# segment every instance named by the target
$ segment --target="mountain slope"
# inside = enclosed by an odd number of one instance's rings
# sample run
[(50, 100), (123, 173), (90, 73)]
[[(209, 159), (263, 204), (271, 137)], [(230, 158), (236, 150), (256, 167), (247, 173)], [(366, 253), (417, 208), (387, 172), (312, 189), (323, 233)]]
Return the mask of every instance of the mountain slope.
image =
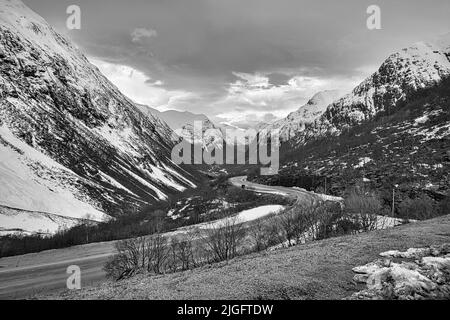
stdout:
[[(395, 210), (395, 214), (407, 214), (406, 210), (401, 211), (397, 205), (392, 209), (393, 188), (397, 202), (417, 200), (435, 206), (450, 192), (450, 50), (444, 38), (438, 45), (417, 44), (390, 56), (382, 65), (379, 70), (354, 89), (352, 93), (330, 104), (322, 116), (281, 147), (281, 169), (278, 175), (270, 177), (252, 177), (256, 181), (272, 185), (299, 186), (307, 187), (320, 192), (342, 196), (354, 187), (365, 188), (375, 191), (383, 201), (386, 209)], [(424, 218), (428, 213), (422, 212), (418, 219)]]
[(308, 101), (308, 103), (301, 107), (296, 111), (291, 113), (285, 118), (268, 125), (259, 128), (259, 131), (263, 130), (269, 132), (276, 129), (280, 129), (280, 139), (282, 142), (286, 142), (305, 129), (307, 124), (312, 123), (324, 113), (329, 105), (339, 97), (339, 91), (335, 90), (326, 90), (328, 91), (323, 91), (316, 94)]
[(192, 176), (170, 160), (173, 132), (159, 119), (145, 115), (92, 65), (76, 47), (56, 32), (40, 17), (18, 0), (0, 0), (0, 120), (0, 205), (31, 211), (38, 211), (76, 218), (84, 217), (87, 213), (95, 220), (101, 220), (107, 215), (115, 216), (134, 211), (150, 203), (166, 199), (172, 193), (195, 187)]
[(387, 58), (377, 72), (364, 81), (349, 94), (331, 104), (320, 118), (304, 130), (299, 132), (293, 139), (297, 144), (303, 144), (318, 137), (322, 137), (330, 134), (337, 135), (344, 129), (361, 123), (372, 118), (378, 113), (384, 111), (393, 112), (397, 104), (419, 89), (428, 88), (438, 84), (441, 80), (450, 75), (450, 41), (444, 38), (434, 43), (417, 43), (394, 54)]

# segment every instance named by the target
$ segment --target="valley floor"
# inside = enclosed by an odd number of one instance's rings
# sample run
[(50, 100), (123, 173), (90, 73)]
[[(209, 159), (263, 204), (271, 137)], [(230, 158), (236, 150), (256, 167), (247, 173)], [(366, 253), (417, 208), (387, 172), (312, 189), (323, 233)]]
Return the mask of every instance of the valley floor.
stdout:
[(345, 298), (364, 288), (353, 281), (352, 268), (366, 264), (378, 258), (380, 253), (391, 250), (405, 250), (413, 247), (417, 248), (450, 243), (450, 215), (427, 221), (413, 223), (390, 229), (376, 231), (355, 236), (347, 236), (319, 241), (300, 246), (267, 253), (254, 254), (238, 258), (226, 263), (217, 264), (190, 271), (162, 276), (150, 277), (143, 275), (119, 282), (107, 282), (97, 287), (89, 287), (79, 291), (67, 291), (36, 297), (42, 299), (187, 299), (340, 299)]

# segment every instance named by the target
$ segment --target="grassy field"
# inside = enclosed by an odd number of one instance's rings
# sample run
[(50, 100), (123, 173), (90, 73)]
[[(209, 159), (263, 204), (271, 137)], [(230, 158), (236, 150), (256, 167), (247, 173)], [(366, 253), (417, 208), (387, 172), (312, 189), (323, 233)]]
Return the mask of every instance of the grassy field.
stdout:
[(329, 239), (287, 249), (241, 257), (228, 262), (203, 267), (199, 269), (168, 275), (151, 277), (143, 275), (119, 282), (107, 282), (97, 287), (85, 288), (80, 291), (60, 292), (47, 296), (37, 296), (41, 299), (240, 299), (342, 299), (363, 288), (354, 283), (352, 268), (372, 261), (378, 258), (379, 253), (390, 250), (405, 250), (412, 247), (422, 247), (446, 243), (450, 243), (450, 215), (431, 220), (363, 234)]

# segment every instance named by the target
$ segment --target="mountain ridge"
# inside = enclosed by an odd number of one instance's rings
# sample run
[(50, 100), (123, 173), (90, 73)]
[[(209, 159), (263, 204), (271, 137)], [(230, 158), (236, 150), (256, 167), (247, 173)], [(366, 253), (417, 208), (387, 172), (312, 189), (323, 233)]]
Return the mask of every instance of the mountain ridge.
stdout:
[(133, 212), (151, 203), (167, 199), (169, 195), (190, 188), (195, 188), (195, 177), (171, 161), (172, 139), (173, 131), (158, 118), (145, 115), (92, 65), (79, 49), (55, 31), (39, 16), (18, 0), (11, 1), (1, 0), (0, 5), (0, 141), (2, 164), (0, 168), (0, 204), (29, 211), (41, 211), (76, 218), (91, 215), (93, 220), (101, 221), (107, 216), (116, 216)]

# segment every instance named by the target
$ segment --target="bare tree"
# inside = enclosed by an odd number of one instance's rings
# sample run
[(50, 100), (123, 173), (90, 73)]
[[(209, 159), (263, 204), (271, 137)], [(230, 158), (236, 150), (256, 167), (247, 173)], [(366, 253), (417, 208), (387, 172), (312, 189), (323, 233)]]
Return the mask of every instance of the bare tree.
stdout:
[(242, 224), (238, 223), (237, 219), (234, 217), (225, 219), (220, 223), (211, 223), (204, 231), (200, 231), (200, 237), (206, 253), (207, 255), (212, 257), (212, 260), (216, 262), (228, 260), (236, 257), (238, 251), (238, 247), (245, 236), (245, 231), (243, 228)]
[(169, 257), (169, 250), (167, 240), (164, 236), (160, 234), (156, 234), (148, 239), (146, 247), (147, 267), (147, 272), (153, 272), (157, 274), (163, 274), (166, 270), (166, 264)]
[(145, 268), (145, 260), (143, 259), (145, 251), (144, 249), (146, 241), (144, 237), (140, 237), (140, 238), (124, 240), (116, 242), (115, 247), (118, 253), (108, 260), (108, 261), (105, 265), (104, 269), (107, 274), (107, 276), (116, 280), (119, 280), (132, 275)]
[(350, 213), (356, 221), (360, 226), (362, 231), (370, 231), (376, 229), (377, 222), (378, 216), (382, 211), (382, 204), (378, 197), (372, 193), (368, 193), (358, 192), (357, 190), (353, 190), (350, 194), (345, 200), (345, 207), (348, 213)]

